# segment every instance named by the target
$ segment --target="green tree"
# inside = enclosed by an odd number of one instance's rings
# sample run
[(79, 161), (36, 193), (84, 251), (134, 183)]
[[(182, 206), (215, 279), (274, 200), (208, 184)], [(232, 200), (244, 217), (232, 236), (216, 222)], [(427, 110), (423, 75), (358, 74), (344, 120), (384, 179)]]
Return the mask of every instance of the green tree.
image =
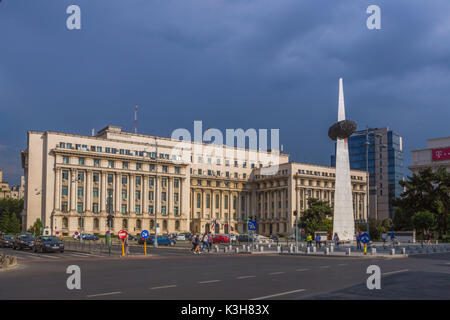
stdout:
[(419, 211), (421, 212), (417, 212), (412, 216), (411, 220), (413, 225), (416, 229), (417, 230), (419, 230), (423, 232), (422, 234), (424, 235), (429, 232), (430, 229), (434, 226), (435, 222), (435, 215), (428, 211)]
[(308, 198), (308, 209), (303, 212), (300, 218), (299, 227), (305, 229), (305, 232), (313, 234), (317, 231), (332, 231), (332, 219), (333, 211), (326, 201), (322, 201), (315, 198)]
[(450, 201), (450, 173), (442, 166), (434, 172), (430, 167), (422, 170), (410, 177), (405, 181), (400, 181), (400, 185), (406, 189), (401, 198), (393, 200), (392, 203), (397, 208), (395, 212), (394, 221), (395, 228), (398, 230), (405, 230), (414, 228), (412, 220), (413, 215), (418, 212), (429, 211), (434, 215), (435, 223), (433, 227), (442, 238), (448, 233), (450, 225), (449, 221)]
[(27, 231), (34, 234), (35, 236), (42, 235), (43, 233), (43, 226), (42, 221), (38, 218), (33, 225)]
[(21, 226), (20, 227), (20, 222), (16, 215), (14, 213), (10, 212), (4, 212), (0, 218), (0, 230), (5, 233), (15, 234), (20, 232)]

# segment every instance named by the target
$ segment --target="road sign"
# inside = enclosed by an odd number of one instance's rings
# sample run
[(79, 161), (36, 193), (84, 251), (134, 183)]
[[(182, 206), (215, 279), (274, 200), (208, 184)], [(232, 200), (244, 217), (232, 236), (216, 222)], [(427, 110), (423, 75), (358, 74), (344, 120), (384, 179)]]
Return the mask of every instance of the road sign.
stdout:
[(365, 233), (363, 233), (360, 237), (360, 241), (365, 244), (369, 243), (370, 242), (370, 238), (369, 234)]
[(121, 239), (125, 239), (127, 235), (127, 232), (123, 230), (120, 230), (118, 233), (118, 238)]
[(147, 230), (143, 230), (141, 233), (141, 237), (144, 239), (147, 239), (149, 236), (149, 232)]
[(251, 231), (256, 231), (257, 227), (257, 222), (255, 221), (249, 221), (248, 224), (248, 230)]
[(74, 234), (77, 235), (79, 234), (76, 230)]

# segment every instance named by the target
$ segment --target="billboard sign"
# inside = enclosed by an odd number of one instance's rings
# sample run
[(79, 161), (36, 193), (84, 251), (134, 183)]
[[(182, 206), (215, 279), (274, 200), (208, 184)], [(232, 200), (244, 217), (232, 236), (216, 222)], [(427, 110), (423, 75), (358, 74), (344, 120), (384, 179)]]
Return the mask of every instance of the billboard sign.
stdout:
[(450, 147), (446, 147), (448, 148), (433, 149), (432, 152), (432, 161), (450, 160)]

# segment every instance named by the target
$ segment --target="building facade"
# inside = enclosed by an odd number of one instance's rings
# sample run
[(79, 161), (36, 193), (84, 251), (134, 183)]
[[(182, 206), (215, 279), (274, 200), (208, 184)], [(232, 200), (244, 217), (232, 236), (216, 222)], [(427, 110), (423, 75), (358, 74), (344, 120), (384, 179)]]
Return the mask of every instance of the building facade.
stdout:
[(428, 140), (428, 148), (425, 149), (415, 150), (412, 151), (412, 165), (408, 168), (414, 173), (418, 173), (419, 170), (430, 167), (434, 170), (443, 165), (450, 173), (450, 137), (446, 137), (444, 138), (437, 138)]
[[(272, 233), (292, 233), (294, 222), (293, 210), (301, 212), (306, 209), (307, 198), (315, 196), (333, 203), (334, 191), (334, 168), (288, 162), (290, 157), (285, 154), (190, 142), (183, 144), (179, 140), (125, 132), (120, 127), (108, 126), (94, 136), (86, 136), (54, 132), (43, 132), (29, 131), (27, 149), (22, 152), (22, 164), (25, 174), (25, 215), (24, 228), (29, 228), (38, 217), (51, 229), (53, 234), (57, 231), (69, 236), (75, 232), (98, 233), (103, 234), (108, 230), (107, 219), (108, 214), (113, 215), (112, 232), (116, 233), (123, 228), (134, 235), (145, 229), (154, 233), (157, 220), (160, 233), (173, 232), (201, 232), (210, 231), (218, 233), (246, 232), (248, 217), (257, 217), (260, 222), (258, 232), (268, 235)], [(365, 172), (354, 170), (354, 204), (358, 209), (365, 193)], [(355, 210), (356, 218), (366, 215), (362, 204), (362, 211)]]
[(1, 169), (0, 170), (0, 199), (4, 198), (19, 199), (23, 199), (24, 197), (24, 178), (22, 175), (21, 180), (21, 184), (17, 186), (12, 186), (10, 187), (9, 183), (7, 181), (3, 181), (3, 173)]
[[(404, 177), (403, 171), (404, 167), (402, 139), (400, 135), (386, 127), (384, 128), (369, 129), (368, 139), (369, 143), (368, 156), (369, 182), (369, 217), (381, 220), (388, 218), (393, 218), (394, 212), (394, 208), (391, 204), (391, 199), (400, 197), (403, 190), (399, 183)], [(362, 130), (349, 137), (348, 140), (350, 163), (350, 168), (353, 169), (366, 171), (366, 131)], [(335, 166), (335, 156), (332, 156), (330, 165)]]

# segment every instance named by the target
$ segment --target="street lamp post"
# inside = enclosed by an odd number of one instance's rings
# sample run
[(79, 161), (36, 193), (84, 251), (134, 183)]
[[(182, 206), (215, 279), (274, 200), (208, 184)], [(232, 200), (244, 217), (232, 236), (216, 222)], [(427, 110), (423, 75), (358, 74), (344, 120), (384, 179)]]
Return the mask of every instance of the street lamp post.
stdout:
[(368, 166), (368, 157), (369, 147), (370, 143), (368, 139), (369, 129), (367, 125), (366, 128), (366, 143), (365, 141), (366, 149), (366, 175), (367, 173), (366, 182), (366, 217), (367, 215), (366, 228), (367, 234), (369, 234), (369, 184), (370, 176)]
[(158, 144), (155, 136), (156, 155), (156, 164), (155, 168), (156, 172), (155, 177), (155, 202), (155, 232), (154, 247), (157, 248), (158, 246), (158, 241), (157, 237), (158, 225), (157, 219), (158, 209), (158, 165)]
[(229, 190), (229, 209), (228, 213), (229, 211), (228, 218), (228, 229), (229, 243), (231, 246), (231, 190)]
[(111, 207), (112, 199), (112, 195), (110, 194), (108, 194), (108, 202), (107, 206), (108, 216), (107, 215), (108, 226), (109, 240), (108, 244), (109, 246), (108, 248), (109, 252), (109, 256), (111, 253), (111, 244), (112, 240), (111, 231), (111, 224), (113, 216), (112, 215), (112, 205)]

